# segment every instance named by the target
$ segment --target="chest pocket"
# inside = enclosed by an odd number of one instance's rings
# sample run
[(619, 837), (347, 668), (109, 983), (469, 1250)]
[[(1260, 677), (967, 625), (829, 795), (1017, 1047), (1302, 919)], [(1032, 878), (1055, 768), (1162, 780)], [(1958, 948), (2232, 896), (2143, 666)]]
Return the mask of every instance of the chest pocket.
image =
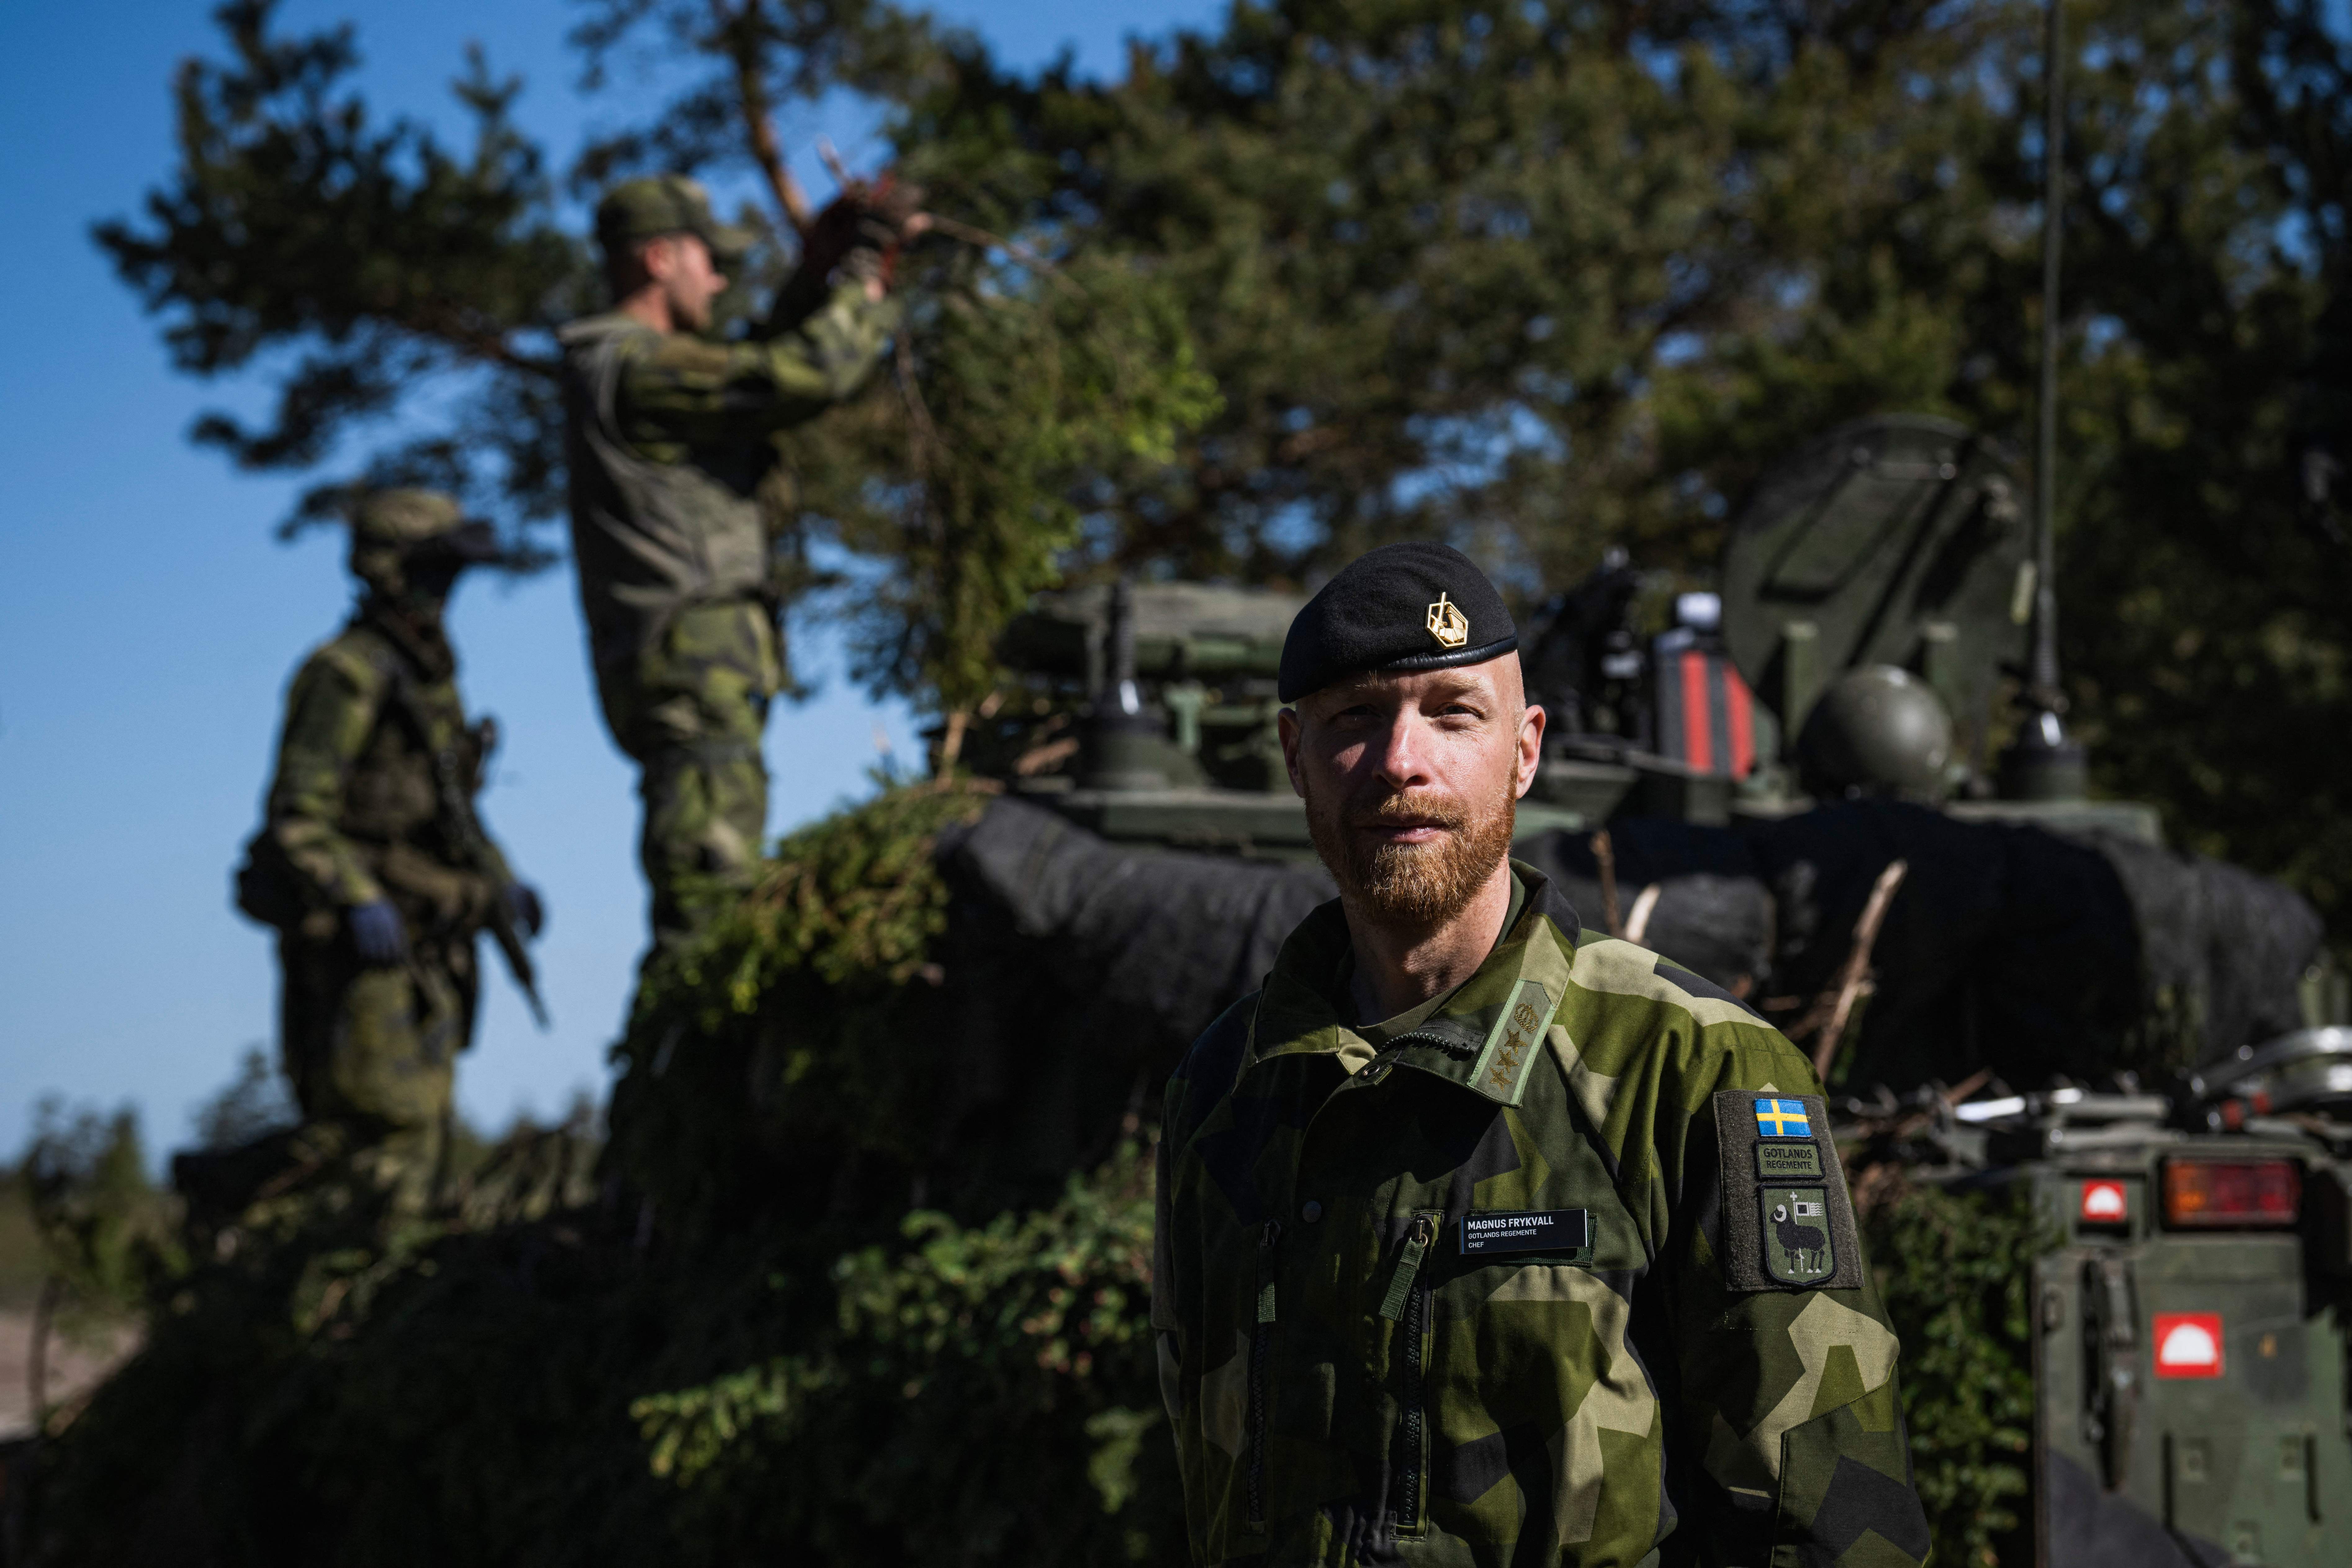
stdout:
[(398, 681), (385, 701), (374, 731), (348, 778), (342, 827), (353, 835), (384, 843), (437, 838), (425, 831), (440, 823), (444, 811), (440, 769), (447, 763), (455, 789), (469, 797), (477, 790), (492, 721), (469, 730), (453, 691), (446, 686), (424, 688)]
[(1612, 1484), (1610, 1511), (1648, 1516), (1627, 1523), (1654, 1531), (1656, 1515), (1655, 1466), (1633, 1459), (1658, 1438), (1655, 1393), (1626, 1339), (1630, 1312), (1622, 1282), (1593, 1268), (1612, 1251), (1606, 1226), (1629, 1223), (1620, 1215), (1569, 1210), (1473, 1210), (1449, 1224), (1437, 1267), (1427, 1272), (1431, 1295), (1424, 1394), (1428, 1437), (1426, 1517), (1444, 1532), (1501, 1546), (1537, 1537), (1564, 1547), (1587, 1543), (1609, 1522), (1601, 1519), (1604, 1469)]
[(439, 809), (434, 759), (420, 748), (403, 721), (394, 718), (380, 724), (349, 776), (346, 787), (344, 830), (367, 837), (386, 841), (405, 837), (434, 821)]

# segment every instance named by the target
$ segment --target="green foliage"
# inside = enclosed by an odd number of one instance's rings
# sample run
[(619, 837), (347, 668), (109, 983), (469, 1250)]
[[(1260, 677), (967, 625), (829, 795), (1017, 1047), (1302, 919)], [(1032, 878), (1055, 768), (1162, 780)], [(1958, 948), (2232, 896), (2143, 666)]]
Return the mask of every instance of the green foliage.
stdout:
[(1937, 1563), (1989, 1568), (2032, 1562), (2031, 1526), (2021, 1515), (2029, 1485), (2033, 1409), (2032, 1262), (2037, 1252), (2061, 1241), (2035, 1223), (2024, 1185), (1965, 1192), (1907, 1183), (1893, 1166), (1865, 1174), (1857, 1207), (1882, 1293), (1902, 1345), (1900, 1372), (1917, 1489), (1928, 1513)]
[[(231, 0), (215, 12), (230, 49), (226, 62), (186, 61), (175, 84), (180, 165), (173, 186), (149, 194), (143, 226), (119, 220), (100, 224), (94, 235), (152, 310), (167, 316), (165, 337), (181, 369), (207, 377), (244, 369), (272, 351), (299, 347), (300, 356), (279, 376), (272, 423), (254, 431), (226, 413), (204, 416), (193, 434), (246, 468), (309, 469), (332, 455), (342, 435), (430, 396), (457, 402), (446, 426), (376, 455), (363, 480), (440, 485), (530, 519), (553, 514), (562, 485), (551, 331), (586, 304), (590, 278), (584, 247), (554, 226), (541, 154), (509, 118), (520, 81), (496, 79), (478, 50), (453, 89), (473, 123), (472, 147), (458, 153), (406, 116), (378, 122), (346, 82), (360, 59), (349, 25), (291, 38), (272, 31), (277, 0)], [(289, 527), (334, 515), (347, 487), (331, 483), (310, 490)]]
[(236, 1077), (196, 1112), (195, 1122), (198, 1147), (208, 1150), (226, 1150), (248, 1143), (296, 1123), (300, 1117), (289, 1085), (261, 1047), (249, 1047), (241, 1058)]
[(246, 1232), (159, 1304), (146, 1347), (47, 1451), (31, 1561), (46, 1563), (312, 1563), (373, 1568), (423, 1563), (529, 1568), (588, 1561), (909, 1563), (1182, 1562), (1173, 1467), (1162, 1445), (1144, 1297), (1150, 1216), (1148, 1151), (1132, 1146), (1049, 1209), (966, 1230), (933, 1214), (835, 1254), (776, 1214), (721, 1247), (648, 1267), (628, 1230), (582, 1208), (474, 1226), (451, 1216), (386, 1230), (363, 1215), (313, 1208), (300, 1229)]
[(1171, 289), (1131, 266), (1085, 257), (1070, 266), (986, 267), (963, 255), (937, 268), (918, 325), (902, 344), (896, 376), (905, 429), (890, 436), (911, 446), (912, 482), (892, 488), (870, 478), (892, 466), (885, 451), (845, 465), (850, 494), (811, 492), (810, 501), (843, 519), (845, 540), (896, 566), (857, 619), (859, 663), (875, 689), (919, 692), (956, 726), (997, 684), (996, 638), (1035, 593), (1057, 584), (1061, 558), (1081, 541), (1080, 494), (1165, 469), (1183, 438), (1220, 407), (1215, 384), (1200, 368)]
[(931, 941), (945, 930), (947, 892), (929, 855), (941, 830), (977, 818), (992, 790), (950, 780), (900, 786), (887, 781), (874, 800), (798, 830), (780, 841), (753, 889), (714, 920), (702, 940), (658, 966), (640, 994), (639, 1008), (657, 1012), (691, 1005), (705, 1034), (719, 1032), (728, 1016), (749, 1016), (773, 988), (801, 975), (827, 987), (896, 989), (919, 974)]
[(891, 1239), (843, 1254), (830, 1265), (834, 1316), (807, 1347), (688, 1388), (642, 1397), (630, 1406), (647, 1443), (652, 1469), (685, 1492), (698, 1517), (740, 1516), (834, 1563), (1183, 1562), (1182, 1525), (1160, 1414), (1148, 1314), (1150, 1152), (1130, 1143), (1101, 1170), (1072, 1180), (1059, 1205), (967, 1227), (937, 1212), (910, 1212)]
[(148, 1176), (135, 1113), (126, 1107), (108, 1116), (87, 1109), (68, 1118), (57, 1100), (47, 1100), (37, 1108), (35, 1131), (22, 1168), (49, 1271), (63, 1285), (71, 1302), (103, 1316), (129, 1313), (143, 1303), (152, 1287), (175, 1274), (184, 1262), (177, 1237), (177, 1208), (171, 1196), (155, 1189)]
[(977, 816), (990, 791), (947, 779), (886, 788), (874, 800), (783, 838), (754, 888), (712, 922), (692, 947), (657, 956), (643, 979), (630, 1028), (613, 1053), (622, 1070), (610, 1111), (616, 1164), (680, 1226), (717, 1224), (760, 1198), (777, 1153), (797, 1145), (902, 1150), (924, 1136), (923, 1098), (934, 1089), (919, 1054), (938, 1032), (915, 1013), (939, 978), (929, 951), (946, 925), (949, 893), (929, 856), (939, 833)]
[[(289, 1172), (303, 1183), (207, 1234), (194, 1268), (152, 1298), (145, 1347), (47, 1447), (26, 1561), (47, 1563), (329, 1563), (375, 1565), (428, 1561), (549, 1563), (580, 1560), (555, 1523), (569, 1515), (619, 1544), (659, 1541), (631, 1483), (642, 1468), (612, 1386), (656, 1347), (692, 1356), (709, 1300), (677, 1300), (628, 1268), (626, 1244), (599, 1247), (583, 1223), (576, 1186), (555, 1215), (532, 1220), (528, 1202), (479, 1211), (488, 1190), (462, 1194), (460, 1208), (428, 1219), (395, 1220), (332, 1167)], [(674, 1342), (644, 1331), (664, 1319), (676, 1326)]]

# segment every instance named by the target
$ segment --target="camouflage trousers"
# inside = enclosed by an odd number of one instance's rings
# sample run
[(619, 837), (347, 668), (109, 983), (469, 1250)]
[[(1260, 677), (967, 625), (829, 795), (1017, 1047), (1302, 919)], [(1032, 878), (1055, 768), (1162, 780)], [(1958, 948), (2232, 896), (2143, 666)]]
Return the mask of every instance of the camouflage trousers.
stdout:
[(362, 963), (345, 938), (322, 942), (289, 933), (280, 935), (282, 1060), (307, 1124), (339, 1126), (356, 1166), (408, 1208), (424, 1207), (439, 1178), (452, 1110), (456, 1056), (470, 1042), (478, 981), (473, 940), (414, 938), (411, 957), (404, 965), (373, 966)]
[(769, 702), (782, 685), (782, 654), (774, 622), (764, 606), (746, 600), (690, 605), (675, 616), (660, 642), (634, 659), (598, 669), (604, 714), (618, 744), (640, 764), (644, 816), (639, 854), (651, 895), (651, 918), (656, 947), (670, 946), (694, 934), (719, 898), (748, 886), (756, 869), (765, 831), (769, 784), (761, 749)]

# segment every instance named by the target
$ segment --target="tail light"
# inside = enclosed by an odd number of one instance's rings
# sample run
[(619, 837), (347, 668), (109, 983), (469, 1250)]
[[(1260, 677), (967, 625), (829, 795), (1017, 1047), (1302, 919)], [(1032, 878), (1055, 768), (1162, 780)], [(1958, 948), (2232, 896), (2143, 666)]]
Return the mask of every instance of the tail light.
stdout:
[(2155, 1343), (2155, 1371), (2160, 1378), (2213, 1378), (2221, 1376), (2224, 1369), (2222, 1320), (2219, 1312), (2155, 1313), (2151, 1336)]
[(2086, 1225), (2112, 1226), (2127, 1225), (2130, 1218), (2130, 1207), (2127, 1189), (2121, 1180), (2102, 1178), (2087, 1180), (2080, 1184), (2079, 1217)]
[(2256, 1228), (2294, 1226), (2299, 1215), (2300, 1172), (2294, 1160), (2234, 1161), (2176, 1159), (2166, 1161), (2163, 1171), (2163, 1206), (2166, 1224), (2176, 1228)]

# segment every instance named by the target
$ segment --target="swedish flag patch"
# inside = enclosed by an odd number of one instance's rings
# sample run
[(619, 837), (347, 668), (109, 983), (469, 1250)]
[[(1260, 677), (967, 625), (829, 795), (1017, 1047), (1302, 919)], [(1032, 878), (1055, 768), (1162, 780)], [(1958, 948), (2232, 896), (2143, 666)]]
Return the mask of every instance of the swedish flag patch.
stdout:
[(1807, 1108), (1801, 1100), (1768, 1098), (1758, 1098), (1753, 1102), (1756, 1123), (1760, 1136), (1774, 1138), (1811, 1138)]

